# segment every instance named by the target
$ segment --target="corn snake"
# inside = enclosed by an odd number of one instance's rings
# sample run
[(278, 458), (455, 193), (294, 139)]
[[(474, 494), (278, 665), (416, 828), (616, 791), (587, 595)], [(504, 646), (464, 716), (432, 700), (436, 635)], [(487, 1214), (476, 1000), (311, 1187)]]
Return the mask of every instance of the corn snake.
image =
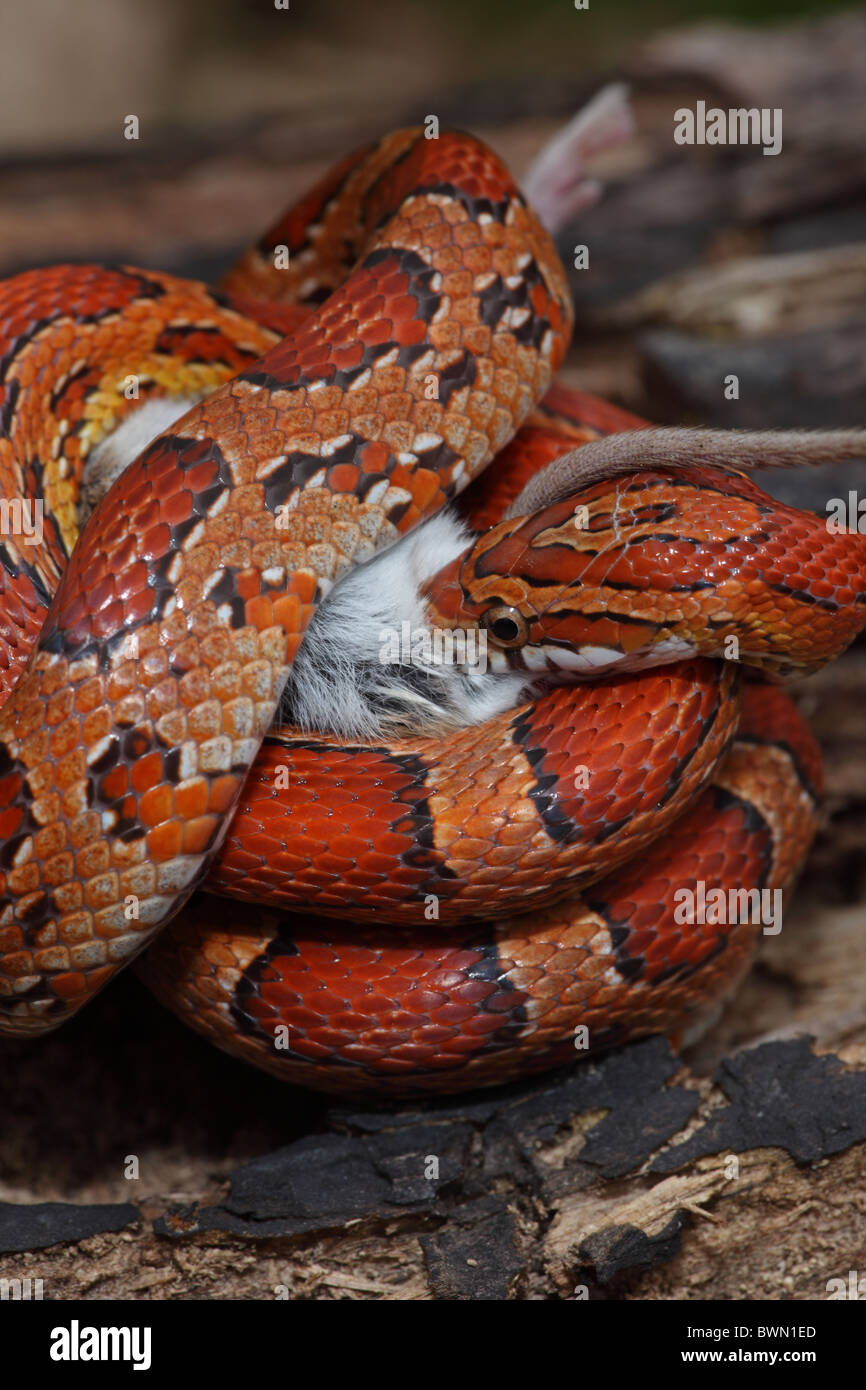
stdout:
[[(135, 955), (200, 885), (268, 908), (196, 894), (140, 967), (155, 993), (215, 1042), (289, 1080), (354, 1094), (446, 1090), (500, 1081), (574, 1057), (574, 1028), (585, 1025), (596, 1047), (647, 1032), (680, 1030), (747, 969), (757, 928), (676, 927), (670, 897), (684, 883), (788, 885), (808, 845), (821, 770), (813, 742), (786, 697), (772, 685), (743, 685), (736, 665), (712, 659), (737, 622), (726, 607), (707, 657), (694, 637), (700, 606), (679, 617), (667, 665), (612, 676), (595, 686), (566, 684), (472, 724), (386, 744), (309, 732), (268, 733), (301, 639), (333, 582), (433, 517), (499, 453), (497, 472), (479, 477), (458, 504), (472, 529), (448, 540), (442, 566), (421, 574), (424, 615), (436, 625), (478, 627), (494, 600), (531, 630), (533, 588), (547, 595), (530, 647), (550, 675), (567, 636), (603, 671), (597, 652), (633, 652), (624, 629), (640, 626), (640, 645), (659, 641), (658, 591), (639, 593), (639, 578), (695, 561), (685, 586), (706, 587), (706, 549), (737, 551), (721, 583), (757, 584), (767, 563), (777, 606), (759, 614), (776, 665), (825, 661), (859, 631), (865, 557), (859, 536), (821, 540), (818, 524), (770, 503), (748, 480), (700, 467), (590, 487), (587, 527), (573, 526), (574, 498), (555, 502), (519, 525), (502, 514), (537, 468), (586, 440), (643, 423), (592, 399), (547, 389), (568, 343), (572, 308), (554, 246), (496, 158), (469, 137), (401, 132), (341, 163), (232, 270), (220, 295), (155, 272), (59, 266), (0, 285), (3, 492), (45, 498), (47, 533), (37, 546), (3, 542), (4, 686), (0, 796), (4, 913), (0, 922), (0, 1017), (7, 1032), (54, 1028)], [(194, 403), (113, 483), (76, 544), (76, 505), (88, 467), (148, 402)], [(572, 601), (600, 529), (608, 532), (589, 610)], [(703, 545), (677, 532), (686, 493)], [(504, 645), (500, 663), (505, 692), (524, 690)], [(825, 623), (814, 658), (806, 636), (816, 617)], [(615, 573), (609, 548), (631, 527)], [(290, 248), (289, 270), (275, 268), (274, 246)], [(276, 769), (288, 768), (287, 794), (276, 796)], [(808, 572), (789, 562), (800, 544)]]

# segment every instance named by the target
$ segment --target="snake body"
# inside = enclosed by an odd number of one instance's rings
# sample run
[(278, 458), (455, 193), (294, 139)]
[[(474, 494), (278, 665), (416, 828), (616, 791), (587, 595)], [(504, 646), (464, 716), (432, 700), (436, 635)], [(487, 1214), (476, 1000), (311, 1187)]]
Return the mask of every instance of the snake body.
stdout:
[[(745, 478), (701, 466), (597, 481), (580, 495), (587, 519), (574, 526), (575, 498), (509, 518), (527, 478), (575, 446), (644, 423), (597, 400), (550, 385), (572, 330), (568, 285), (550, 239), (496, 157), (471, 136), (401, 131), (343, 161), (230, 271), (219, 294), (159, 272), (68, 266), (22, 274), (0, 284), (0, 480), (5, 498), (44, 502), (44, 533), (35, 545), (6, 528), (0, 547), (0, 843), (0, 1029), (30, 1035), (58, 1026), (163, 931), (138, 968), (159, 997), (217, 1044), (286, 1079), (341, 1093), (396, 1094), (486, 1085), (568, 1060), (586, 1029), (593, 1048), (655, 1031), (682, 1033), (743, 975), (760, 929), (754, 922), (678, 921), (674, 896), (685, 885), (773, 890), (790, 884), (813, 833), (821, 766), (809, 731), (777, 686), (745, 683), (720, 644), (735, 636), (751, 663), (771, 673), (817, 666), (843, 648), (863, 625), (864, 539), (829, 535), (816, 520), (774, 503)], [(273, 725), (295, 657), (351, 574), (452, 502), (476, 478), (459, 502), (467, 544), (424, 583), (423, 600), (436, 627), (477, 629), (502, 609), (527, 633), (519, 648), (490, 634), (503, 679), (531, 666), (532, 679), (612, 653), (620, 667), (597, 683), (549, 686), (475, 724), (379, 741)], [(119, 474), (78, 536), (77, 516), (91, 466), (151, 402), (192, 405)], [(647, 652), (674, 664), (630, 669)]]

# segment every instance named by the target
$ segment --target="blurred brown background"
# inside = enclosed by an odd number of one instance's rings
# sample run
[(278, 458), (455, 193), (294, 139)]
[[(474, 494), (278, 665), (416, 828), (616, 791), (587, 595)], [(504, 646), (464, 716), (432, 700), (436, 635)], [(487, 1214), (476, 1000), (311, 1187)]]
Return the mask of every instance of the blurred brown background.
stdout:
[(504, 116), (549, 109), (583, 75), (620, 65), (629, 47), (661, 29), (702, 20), (774, 24), (845, 8), (807, 0), (595, 0), (587, 11), (576, 11), (571, 0), (389, 0), (291, 0), (286, 10), (276, 10), (272, 0), (107, 0), (32, 0), (5, 6), (0, 26), (2, 81), (0, 85), (0, 146), (4, 155), (117, 149), (119, 115), (134, 110), (159, 135), (211, 131), (280, 112), (295, 120), (335, 115), (389, 119), (396, 102), (422, 111), (431, 99), (463, 105), (479, 87)]
[[(590, 268), (572, 275), (580, 320), (565, 378), (662, 420), (690, 418), (726, 425), (857, 424), (866, 373), (866, 104), (866, 11), (782, 0), (724, 0), (696, 5), (684, 0), (598, 0), (582, 12), (568, 0), (382, 0), (362, 7), (344, 0), (294, 0), (282, 11), (266, 0), (77, 0), (36, 0), (5, 9), (0, 27), (0, 275), (58, 260), (121, 260), (211, 279), (336, 157), (386, 129), (433, 115), (488, 138), (520, 176), (541, 143), (607, 79), (629, 81), (637, 122), (636, 138), (597, 162), (606, 197), (560, 237), (564, 257), (577, 239), (591, 246)], [(757, 146), (681, 146), (673, 141), (674, 111), (699, 99), (724, 106), (783, 107), (783, 153), (766, 158)], [(738, 402), (724, 399), (719, 382), (730, 371), (744, 378)], [(138, 116), (140, 139), (124, 139), (124, 119)]]

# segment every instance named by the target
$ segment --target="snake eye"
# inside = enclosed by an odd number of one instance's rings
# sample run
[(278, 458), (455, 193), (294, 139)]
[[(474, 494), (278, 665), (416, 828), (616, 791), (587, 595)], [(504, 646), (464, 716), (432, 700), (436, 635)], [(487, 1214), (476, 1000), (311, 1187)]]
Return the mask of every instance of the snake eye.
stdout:
[(480, 624), (487, 631), (495, 645), (504, 649), (511, 649), (522, 647), (528, 641), (529, 629), (527, 621), (519, 610), (509, 606), (499, 605), (490, 608), (481, 616)]

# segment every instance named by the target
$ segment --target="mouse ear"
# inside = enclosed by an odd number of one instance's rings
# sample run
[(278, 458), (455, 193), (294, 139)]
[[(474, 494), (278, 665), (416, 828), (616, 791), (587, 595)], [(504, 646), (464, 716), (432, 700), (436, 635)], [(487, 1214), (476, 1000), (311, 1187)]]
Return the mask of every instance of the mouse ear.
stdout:
[(636, 129), (628, 88), (625, 83), (610, 83), (601, 89), (538, 153), (522, 180), (524, 194), (550, 233), (554, 236), (583, 211), (598, 201), (602, 191), (602, 184), (588, 174), (587, 164), (600, 154), (630, 138)]
[(785, 468), (866, 458), (866, 430), (810, 431), (747, 431), (672, 427), (624, 431), (588, 442), (554, 460), (547, 468), (535, 474), (509, 506), (507, 518), (517, 517), (554, 504), (602, 480), (647, 469), (675, 469), (698, 466), (727, 470), (773, 467)]

